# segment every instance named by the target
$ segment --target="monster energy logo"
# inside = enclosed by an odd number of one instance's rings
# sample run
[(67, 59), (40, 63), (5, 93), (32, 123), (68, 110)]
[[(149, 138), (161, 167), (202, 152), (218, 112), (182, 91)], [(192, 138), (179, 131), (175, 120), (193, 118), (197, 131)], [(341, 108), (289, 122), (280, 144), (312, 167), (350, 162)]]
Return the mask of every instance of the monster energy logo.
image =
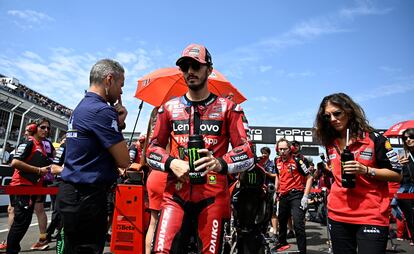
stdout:
[(194, 170), (195, 169), (194, 162), (198, 160), (199, 158), (200, 160), (200, 154), (196, 151), (198, 151), (198, 148), (190, 148), (189, 150), (188, 148), (189, 165), (191, 170)]
[(250, 172), (246, 173), (248, 174), (248, 183), (251, 184), (256, 184), (257, 180), (257, 174), (254, 172)]
[(63, 227), (59, 233), (56, 246), (57, 252), (56, 250), (57, 254), (63, 254), (64, 252), (64, 229)]

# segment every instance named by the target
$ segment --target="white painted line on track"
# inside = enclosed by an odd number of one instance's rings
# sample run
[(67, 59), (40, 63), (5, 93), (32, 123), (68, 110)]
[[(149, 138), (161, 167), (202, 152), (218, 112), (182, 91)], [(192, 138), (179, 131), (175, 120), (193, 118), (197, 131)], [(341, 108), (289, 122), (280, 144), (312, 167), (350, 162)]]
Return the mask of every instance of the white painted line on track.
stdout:
[[(0, 229), (0, 233), (8, 232), (9, 231), (8, 227), (7, 229)], [(36, 226), (39, 224), (37, 223), (33, 223), (29, 225), (29, 227)], [(48, 224), (52, 221), (48, 220)]]

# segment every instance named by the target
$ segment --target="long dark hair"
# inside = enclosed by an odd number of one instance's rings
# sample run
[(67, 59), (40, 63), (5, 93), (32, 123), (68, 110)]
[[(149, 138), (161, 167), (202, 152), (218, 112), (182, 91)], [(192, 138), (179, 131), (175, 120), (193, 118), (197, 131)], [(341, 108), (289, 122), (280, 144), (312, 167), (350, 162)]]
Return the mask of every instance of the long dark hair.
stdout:
[[(410, 135), (414, 135), (414, 128), (408, 128), (410, 129), (406, 129), (402, 134), (403, 136), (407, 134)], [(412, 146), (411, 148), (407, 146), (406, 141), (404, 141), (403, 144), (405, 150), (408, 151), (412, 152), (412, 148), (413, 150)]]
[(343, 110), (348, 118), (348, 126), (346, 127), (350, 129), (350, 137), (354, 138), (361, 137), (364, 132), (371, 132), (375, 129), (370, 126), (366, 118), (365, 113), (361, 106), (352, 100), (347, 94), (343, 93), (336, 93), (324, 97), (319, 107), (314, 124), (314, 136), (321, 145), (326, 146), (333, 144), (334, 140), (342, 135), (332, 127), (329, 121), (324, 120), (325, 108), (328, 102)]

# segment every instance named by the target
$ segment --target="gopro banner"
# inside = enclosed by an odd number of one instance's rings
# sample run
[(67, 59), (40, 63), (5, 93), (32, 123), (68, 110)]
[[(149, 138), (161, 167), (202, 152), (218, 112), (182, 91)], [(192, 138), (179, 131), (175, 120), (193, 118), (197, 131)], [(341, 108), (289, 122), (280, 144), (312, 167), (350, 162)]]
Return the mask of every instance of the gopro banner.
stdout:
[[(295, 127), (272, 127), (254, 126), (250, 126), (250, 136), (253, 143), (258, 144), (275, 144), (277, 140), (281, 138), (285, 138), (290, 141), (299, 141), (303, 145), (315, 146), (319, 146), (319, 145), (313, 136), (312, 128)], [(402, 147), (402, 141), (398, 138), (389, 138), (390, 142), (394, 148), (398, 148)], [(386, 130), (381, 129), (376, 131), (383, 134)]]
[(277, 140), (281, 138), (285, 138), (290, 141), (296, 140), (297, 141), (304, 145), (318, 145), (314, 140), (312, 133), (312, 128), (286, 127), (270, 127), (254, 126), (250, 126), (250, 135), (253, 143), (262, 144), (275, 144)]

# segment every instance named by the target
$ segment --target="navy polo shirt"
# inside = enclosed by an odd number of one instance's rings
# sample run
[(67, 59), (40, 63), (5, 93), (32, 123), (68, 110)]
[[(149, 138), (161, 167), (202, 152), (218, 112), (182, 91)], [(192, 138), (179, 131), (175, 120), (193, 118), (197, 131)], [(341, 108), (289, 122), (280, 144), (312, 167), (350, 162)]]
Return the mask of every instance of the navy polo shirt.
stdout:
[(104, 99), (95, 93), (88, 92), (75, 109), (69, 120), (66, 144), (66, 154), (64, 168), (61, 175), (63, 180), (74, 183), (106, 184), (110, 184), (116, 181), (118, 175), (115, 160), (109, 152), (108, 148), (124, 140), (124, 138), (118, 126), (118, 115), (114, 108), (108, 105)]

